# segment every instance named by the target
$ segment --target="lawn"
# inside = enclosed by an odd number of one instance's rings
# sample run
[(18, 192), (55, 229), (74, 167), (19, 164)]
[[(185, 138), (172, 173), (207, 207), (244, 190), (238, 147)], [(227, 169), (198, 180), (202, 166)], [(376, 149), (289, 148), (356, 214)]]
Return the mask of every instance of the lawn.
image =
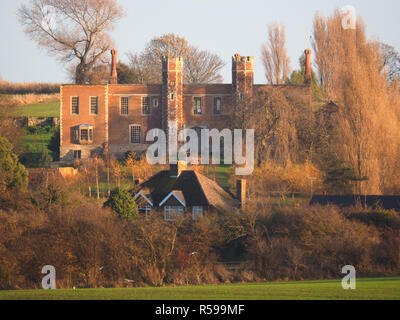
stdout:
[(40, 166), (39, 162), (38, 162), (43, 151), (47, 151), (50, 155), (49, 145), (51, 140), (53, 136), (59, 128), (57, 127), (46, 127), (44, 128), (32, 128), (36, 131), (30, 133), (29, 129), (33, 129), (31, 128), (24, 128), (25, 132), (23, 139), (23, 144), (22, 148), (23, 152), (20, 157), (20, 161), (27, 167), (36, 167)]
[(60, 116), (60, 103), (58, 102), (53, 102), (49, 103), (44, 103), (29, 105), (21, 106), (16, 108), (15, 111), (15, 115), (19, 117), (58, 117)]
[(97, 289), (57, 290), (28, 290), (0, 291), (0, 300), (11, 299), (33, 299), (40, 300), (44, 299), (69, 300), (105, 300), (117, 299), (160, 300), (320, 300), (372, 300), (391, 299), (400, 300), (400, 277), (391, 278), (357, 279), (357, 290), (344, 290), (341, 286), (341, 280), (286, 282), (280, 282), (245, 284), (199, 286), (128, 288)]

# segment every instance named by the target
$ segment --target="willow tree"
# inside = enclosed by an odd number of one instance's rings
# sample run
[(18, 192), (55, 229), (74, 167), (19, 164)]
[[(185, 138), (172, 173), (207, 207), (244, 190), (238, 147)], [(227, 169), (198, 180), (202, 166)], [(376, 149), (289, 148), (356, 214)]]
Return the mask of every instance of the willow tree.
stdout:
[(396, 85), (386, 83), (387, 75), (381, 67), (382, 56), (380, 48), (376, 41), (371, 41), (366, 38), (365, 27), (362, 20), (358, 17), (355, 29), (347, 29), (342, 27), (342, 15), (337, 9), (333, 15), (327, 18), (317, 14), (314, 22), (314, 49), (321, 82), (329, 99), (334, 101), (339, 105), (338, 118), (335, 138), (331, 142), (336, 157), (354, 169), (357, 177), (368, 177), (367, 181), (357, 183), (356, 193), (374, 194), (393, 193), (399, 184), (397, 177), (400, 143), (400, 101)]
[(123, 17), (124, 12), (121, 6), (114, 0), (30, 0), (28, 5), (23, 4), (19, 7), (18, 12), (19, 19), (24, 28), (25, 33), (41, 47), (47, 50), (50, 54), (56, 56), (61, 62), (68, 63), (74, 62), (75, 68), (75, 82), (79, 84), (88, 83), (88, 74), (101, 60), (107, 51), (111, 49), (112, 43), (109, 33), (113, 28), (116, 21)]

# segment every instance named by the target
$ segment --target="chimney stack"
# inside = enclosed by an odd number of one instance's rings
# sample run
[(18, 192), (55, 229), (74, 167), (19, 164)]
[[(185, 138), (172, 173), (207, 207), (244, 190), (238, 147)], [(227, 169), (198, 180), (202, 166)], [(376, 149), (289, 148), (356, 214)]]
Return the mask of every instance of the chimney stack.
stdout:
[(246, 203), (246, 180), (242, 179), (241, 180), (237, 180), (236, 190), (237, 192), (237, 198), (240, 202), (242, 208)]
[(113, 49), (114, 50), (111, 50), (112, 59), (111, 66), (111, 75), (110, 84), (116, 84), (118, 83), (117, 66), (117, 50)]
[(186, 163), (182, 161), (177, 161), (177, 163), (175, 164), (170, 163), (170, 178), (175, 178), (179, 177), (179, 176), (181, 172), (182, 171), (186, 169)]
[(312, 77), (311, 68), (311, 49), (306, 49), (305, 52), (306, 63), (305, 64), (305, 70), (304, 83), (307, 84), (311, 84)]

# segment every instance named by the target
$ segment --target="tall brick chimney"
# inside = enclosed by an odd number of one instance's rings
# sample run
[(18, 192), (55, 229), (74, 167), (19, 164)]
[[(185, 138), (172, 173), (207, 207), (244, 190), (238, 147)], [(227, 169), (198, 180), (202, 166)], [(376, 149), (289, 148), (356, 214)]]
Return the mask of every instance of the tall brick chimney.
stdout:
[(306, 49), (305, 52), (305, 59), (306, 57), (305, 64), (305, 70), (304, 83), (307, 84), (311, 84), (312, 77), (311, 68), (311, 49)]
[(179, 133), (183, 126), (183, 58), (181, 57), (172, 58), (168, 57), (163, 57), (162, 60), (162, 126), (168, 136), (168, 128), (171, 126), (175, 126)]
[(113, 49), (114, 50), (111, 50), (112, 61), (111, 64), (111, 73), (110, 84), (116, 84), (118, 83), (117, 66), (117, 50)]
[(240, 56), (240, 54), (235, 54), (232, 58), (232, 93), (234, 104), (237, 105), (242, 101), (244, 101), (252, 95), (253, 84), (254, 82), (254, 57), (248, 56)]

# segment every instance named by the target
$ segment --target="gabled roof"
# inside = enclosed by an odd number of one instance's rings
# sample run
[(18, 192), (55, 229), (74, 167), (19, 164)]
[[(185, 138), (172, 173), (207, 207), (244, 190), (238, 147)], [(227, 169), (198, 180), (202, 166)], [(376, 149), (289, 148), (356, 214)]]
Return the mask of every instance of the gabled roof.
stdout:
[(140, 185), (140, 190), (145, 188), (150, 191), (154, 207), (161, 206), (172, 194), (177, 198), (182, 199), (187, 207), (198, 206), (212, 206), (218, 209), (227, 210), (231, 210), (239, 206), (239, 202), (224, 190), (214, 181), (199, 173), (192, 170), (186, 170), (181, 172), (178, 178), (171, 178), (168, 170), (158, 172), (148, 180), (144, 182)]
[(151, 200), (151, 194), (149, 193), (145, 193), (145, 190), (141, 190), (134, 196), (134, 200), (136, 200), (139, 196), (143, 198), (150, 206), (153, 206), (153, 202)]
[(162, 206), (171, 196), (175, 198), (178, 202), (182, 204), (182, 206), (186, 207), (185, 198), (184, 200), (183, 192), (178, 190), (173, 190), (160, 202), (159, 206)]

